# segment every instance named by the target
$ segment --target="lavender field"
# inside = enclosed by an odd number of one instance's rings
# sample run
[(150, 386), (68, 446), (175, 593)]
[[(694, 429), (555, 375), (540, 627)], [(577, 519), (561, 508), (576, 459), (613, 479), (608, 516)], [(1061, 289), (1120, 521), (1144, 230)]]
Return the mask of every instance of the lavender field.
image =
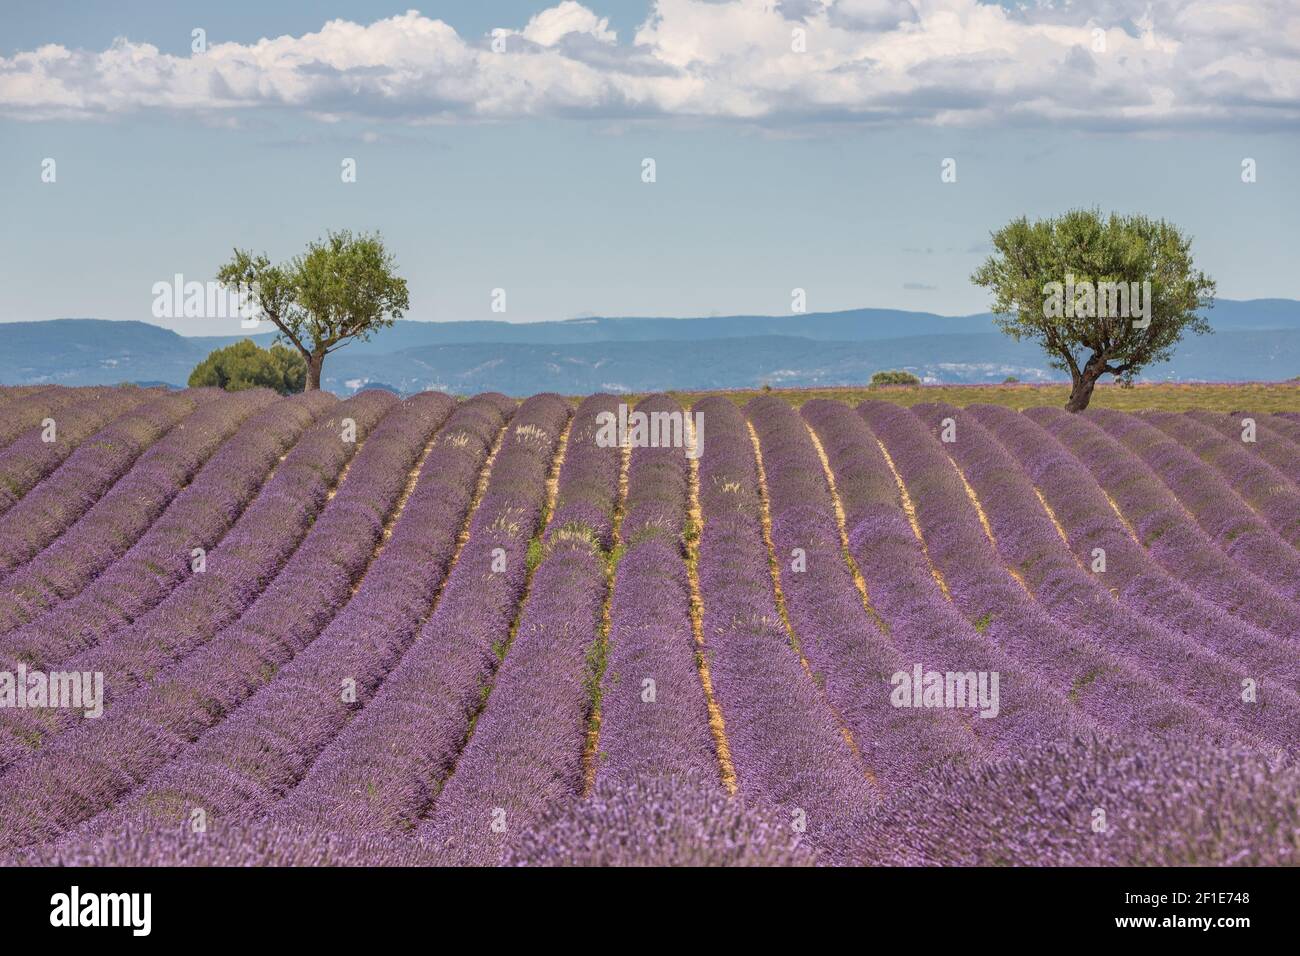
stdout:
[(9, 864), (834, 865), (1256, 865), (1300, 862), (1300, 417), (1284, 413), (1066, 411), (865, 401), (703, 398), (687, 410), (665, 394), (646, 398), (419, 394), (405, 400), (376, 389), (341, 400), (320, 391), (284, 398), (265, 390), (0, 387), (0, 858)]

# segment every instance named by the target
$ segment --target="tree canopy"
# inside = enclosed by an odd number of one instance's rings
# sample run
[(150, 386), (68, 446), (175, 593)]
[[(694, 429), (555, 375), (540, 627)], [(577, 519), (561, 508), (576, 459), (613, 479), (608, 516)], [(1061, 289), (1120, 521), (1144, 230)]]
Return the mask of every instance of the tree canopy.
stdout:
[(300, 354), (277, 343), (265, 350), (249, 339), (245, 339), (226, 347), (213, 351), (193, 370), (187, 383), (191, 387), (216, 386), (228, 391), (236, 391), (259, 387), (271, 388), (283, 395), (304, 391), (307, 373), (307, 363)]
[(1035, 341), (1048, 353), (1051, 366), (1071, 374), (1072, 392), (1066, 407), (1073, 412), (1087, 407), (1097, 380), (1106, 373), (1130, 383), (1146, 366), (1168, 360), (1185, 333), (1208, 334), (1210, 326), (1197, 310), (1212, 307), (1216, 284), (1193, 265), (1190, 239), (1172, 224), (1140, 215), (1103, 217), (1099, 210), (1073, 210), (1061, 216), (1032, 222), (1021, 216), (992, 235), (993, 253), (971, 278), (974, 283), (992, 290), (997, 325), (1012, 338)]
[(325, 239), (308, 244), (306, 252), (283, 264), (273, 264), (265, 254), (256, 254), (236, 248), (230, 261), (220, 268), (217, 277), (221, 284), (248, 295), (263, 317), (278, 327), (278, 340), (296, 349), (307, 363), (307, 389), (319, 389), (324, 358), (353, 340), (365, 341), (376, 331), (389, 326), (410, 307), (406, 281), (396, 275), (394, 259), (378, 233), (355, 235), (345, 230), (327, 233)]
[(916, 386), (921, 384), (920, 380), (915, 374), (902, 370), (884, 370), (873, 373), (870, 380), (870, 386), (888, 386), (893, 385)]

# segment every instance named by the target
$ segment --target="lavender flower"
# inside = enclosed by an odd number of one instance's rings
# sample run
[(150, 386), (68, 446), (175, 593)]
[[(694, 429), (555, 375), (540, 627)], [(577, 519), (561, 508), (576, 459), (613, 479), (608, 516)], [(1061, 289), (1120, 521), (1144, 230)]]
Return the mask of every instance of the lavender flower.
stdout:
[(743, 798), (728, 796), (712, 782), (676, 775), (641, 777), (631, 782), (601, 781), (589, 799), (562, 804), (510, 846), (505, 863), (514, 866), (813, 866), (817, 861), (814, 851), (801, 843), (782, 816), (770, 808), (748, 807)]

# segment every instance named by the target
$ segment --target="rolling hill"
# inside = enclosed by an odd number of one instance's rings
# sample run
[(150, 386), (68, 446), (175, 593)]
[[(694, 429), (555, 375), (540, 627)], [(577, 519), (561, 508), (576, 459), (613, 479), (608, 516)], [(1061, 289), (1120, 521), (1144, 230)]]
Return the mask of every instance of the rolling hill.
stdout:
[[(953, 317), (893, 310), (864, 309), (793, 316), (732, 316), (683, 319), (643, 317), (578, 319), (542, 323), (400, 321), (368, 342), (353, 343), (327, 362), (323, 387), (344, 396), (371, 382), (382, 382), (404, 393), (443, 388), (462, 394), (491, 389), (517, 395), (553, 390), (571, 394), (600, 390), (622, 392), (679, 389), (855, 385), (882, 368), (907, 367), (928, 381), (959, 383), (998, 382), (1011, 375), (1027, 382), (1061, 379), (1032, 345), (1012, 342), (994, 329), (990, 314)], [(190, 371), (208, 352), (244, 336), (183, 336), (147, 323), (76, 319), (6, 323), (6, 348), (0, 356), (0, 381), (10, 384), (96, 385), (125, 382), (185, 384)], [(1300, 374), (1300, 301), (1273, 299), (1218, 302), (1210, 316), (1216, 335), (1188, 339), (1170, 363), (1150, 369), (1147, 379), (1162, 381), (1281, 381)], [(264, 332), (251, 337), (266, 345), (273, 337)]]

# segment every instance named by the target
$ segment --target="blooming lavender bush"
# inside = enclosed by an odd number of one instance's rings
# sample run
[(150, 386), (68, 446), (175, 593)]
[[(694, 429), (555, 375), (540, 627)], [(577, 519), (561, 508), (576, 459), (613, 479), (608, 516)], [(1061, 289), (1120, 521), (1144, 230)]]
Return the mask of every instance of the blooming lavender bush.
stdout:
[(438, 858), (413, 840), (370, 833), (314, 830), (298, 824), (269, 821), (252, 824), (213, 823), (200, 833), (188, 824), (164, 826), (154, 821), (134, 820), (122, 823), (98, 837), (33, 848), (17, 854), (13, 862), (18, 865), (87, 867), (192, 866), (231, 867), (270, 866), (312, 867), (329, 866), (425, 866), (438, 864)]
[[(613, 590), (607, 663), (601, 684), (599, 734), (595, 758), (598, 778), (631, 781), (644, 775), (676, 774), (717, 781), (720, 773), (715, 743), (709, 730), (709, 713), (696, 660), (690, 608), (691, 591), (685, 559), (685, 542), (689, 489), (689, 461), (680, 449), (643, 446), (631, 450), (619, 556)], [(636, 405), (639, 412), (682, 412), (681, 406), (668, 396), (650, 396)]]
[(1162, 740), (1084, 739), (1051, 744), (998, 764), (961, 771), (939, 772), (885, 807), (865, 825), (855, 845), (856, 862), (875, 865), (1160, 866), (1293, 865), (1300, 861), (1300, 775), (1295, 768), (1277, 769), (1260, 755), (1238, 747), (1208, 748), (1198, 739), (1173, 735)]
[(848, 745), (811, 676), (804, 671), (777, 609), (762, 522), (762, 505), (755, 453), (743, 414), (726, 398), (709, 398), (695, 408), (708, 424), (709, 440), (699, 463), (699, 495), (704, 523), (700, 538), (699, 573), (703, 612), (704, 653), (710, 669), (742, 795), (780, 809), (795, 832), (806, 833), (811, 845), (831, 851), (842, 843), (844, 833), (875, 799), (864, 765)]
[[(825, 473), (804, 420), (786, 403), (770, 396), (752, 400), (745, 408), (760, 440), (772, 515), (772, 536), (789, 617), (815, 681), (850, 730), (876, 790), (886, 793), (936, 766), (949, 762), (966, 763), (976, 758), (974, 738), (951, 711), (896, 708), (889, 703), (891, 675), (912, 666), (889, 641), (886, 622), (870, 617), (846, 559)], [(802, 550), (802, 559), (791, 557)]]
[[(972, 512), (940, 507), (931, 524), (937, 544), (932, 552), (956, 551), (954, 564), (946, 569), (955, 596), (991, 577), (993, 588), (1011, 592), (1001, 603), (985, 592), (971, 613), (988, 614), (986, 631), (1046, 675), (1055, 673), (1068, 697), (1104, 723), (1122, 731), (1164, 732), (1178, 728), (1204, 732), (1221, 742), (1235, 735), (1224, 723), (1236, 724), (1271, 747), (1295, 747), (1293, 728), (1300, 717), (1300, 703), (1288, 689), (1268, 685), (1262, 706), (1246, 706), (1240, 698), (1242, 671), (1203, 647), (1197, 639), (1171, 630), (1155, 615), (1144, 615), (1116, 600), (1103, 584), (1110, 573), (1091, 573), (1075, 562), (1021, 469), (1008, 465), (1007, 451), (970, 415), (948, 406), (916, 406), (913, 415), (940, 428), (944, 419), (956, 422), (957, 440), (944, 445), (961, 471), (961, 478), (949, 462), (935, 461), (936, 481), (969, 481), (1001, 555), (1026, 587), (1018, 589), (996, 570), (999, 560)], [(1026, 626), (1008, 635), (998, 622), (1023, 621), (1034, 612), (1047, 611), (1060, 625)], [(935, 502), (961, 501), (966, 497), (958, 486), (946, 497), (932, 495), (918, 510), (918, 516), (935, 511)]]
[(19, 654), (34, 662), (59, 662), (76, 648), (89, 646), (156, 605), (191, 572), (191, 551), (196, 547), (211, 551), (267, 481), (269, 473), (317, 416), (338, 402), (329, 393), (313, 392), (280, 401), (252, 417), (210, 460), (139, 539), (96, 576), (96, 565), (120, 546), (122, 531), (115, 529), (86, 542), (95, 529), (64, 536), (25, 567), (5, 580), (0, 592), (0, 635), (26, 623), (35, 630), (0, 642), (6, 653)]
[(370, 697), (413, 639), (442, 582), (474, 490), (476, 476), (503, 422), (501, 396), (483, 395), (460, 406), (437, 432), (420, 467), (410, 494), (380, 550), (347, 605), (303, 651), (276, 672), (270, 682), (131, 795), (75, 834), (78, 841), (144, 816), (166, 825), (189, 819), (197, 808), (207, 820), (246, 820), (267, 810), (272, 802), (297, 783), (318, 754)]
[(66, 531), (114, 486), (141, 454), (173, 430), (199, 407), (219, 400), (221, 393), (205, 389), (163, 396), (139, 406), (90, 437), (53, 472), (24, 495), (0, 520), (0, 576), (8, 574)]
[(874, 605), (888, 625), (891, 640), (905, 660), (936, 672), (998, 672), (1001, 698), (996, 718), (970, 720), (967, 725), (978, 740), (981, 757), (1009, 756), (1034, 743), (1053, 740), (1086, 728), (1090, 722), (1034, 673), (986, 642), (973, 623), (960, 614), (943, 591), (902, 507), (896, 481), (876, 439), (863, 418), (837, 402), (809, 402), (803, 410), (825, 447), (845, 511), (850, 551), (866, 579)]
[(1090, 420), (1062, 412), (1059, 416), (1048, 409), (1030, 409), (1025, 414), (1044, 426), (1081, 460), (1113, 500), (1149, 554), (1172, 574), (1192, 582), (1210, 600), (1235, 615), (1284, 639), (1300, 633), (1300, 606), (1229, 559), (1188, 516), (1159, 478), (1135, 455)]
[(324, 829), (393, 830), (414, 827), (431, 804), (463, 744), (485, 687), (499, 662), (496, 652), (505, 646), (526, 581), (528, 544), (538, 530), (546, 500), (546, 478), (570, 409), (559, 396), (541, 395), (525, 401), (508, 424), (491, 468), (486, 488), (471, 518), (468, 536), (435, 608), (418, 637), (371, 700), (323, 752), (304, 778), (272, 811), (278, 820), (299, 819)]
[(1140, 614), (1188, 636), (1226, 661), (1250, 660), (1252, 671), (1274, 673), (1279, 685), (1294, 691), (1296, 684), (1286, 673), (1296, 662), (1288, 643), (1241, 619), (1198, 593), (1199, 577), (1180, 580), (1159, 564), (1130, 534), (1102, 490), (1075, 456), (1027, 416), (994, 406), (976, 405), (965, 410), (986, 426), (1019, 463), (1066, 536), (1070, 548), (1083, 566), (1090, 568), (1099, 554), (1104, 555), (1106, 569), (1102, 578), (1122, 602)]
[(138, 406), (160, 396), (156, 390), (116, 390), (48, 413), (54, 424), (53, 441), (47, 441), (45, 426), (36, 423), (0, 451), (0, 515), (5, 514), (34, 487), (57, 468), (87, 439), (118, 418), (128, 415)]
[[(60, 534), (35, 556), (34, 545), (27, 545), (23, 567), (0, 578), (0, 594), (20, 592), (54, 576), (62, 594), (70, 594), (98, 574), (145, 533), (182, 488), (249, 416), (273, 403), (276, 395), (266, 389), (222, 396), (219, 401), (205, 401), (180, 425), (174, 428), (141, 455), (138, 461), (107, 490), (84, 486), (77, 488), (84, 509), (75, 521), (66, 520)], [(0, 634), (10, 629), (13, 618), (0, 616)], [(5, 549), (12, 555), (19, 538), (10, 543), (6, 535)], [(72, 573), (59, 573), (73, 567)]]
[[(1246, 450), (1246, 443), (1231, 439), (1209, 426), (1189, 416), (1169, 413), (1147, 413), (1142, 416), (1216, 469), (1237, 494), (1263, 517), (1280, 538), (1300, 550), (1300, 491), (1284, 472)], [(1294, 473), (1300, 474), (1300, 461), (1296, 462)]]
[(678, 775), (648, 776), (629, 782), (601, 781), (589, 799), (571, 801), (558, 807), (510, 846), (504, 863), (514, 866), (812, 866), (818, 861), (813, 851), (801, 842), (777, 812), (747, 807), (742, 797), (730, 797), (709, 781), (700, 781)]
[[(395, 505), (416, 455), (453, 403), (443, 395), (427, 395), (399, 405), (375, 430), (360, 449), (348, 482), (344, 482), (309, 532), (301, 548), (236, 624), (205, 640), (201, 634), (192, 644), (175, 641), (170, 647), (139, 646), (124, 656), (122, 644), (115, 645), (119, 666), (103, 668), (114, 680), (105, 679), (106, 699), (112, 704), (100, 720), (84, 720), (50, 746), (38, 764), (13, 767), (5, 774), (0, 803), (0, 847), (17, 846), (58, 832), (104, 809), (268, 680), (329, 622), (368, 563), (389, 510)], [(84, 766), (120, 755), (116, 773), (86, 776)], [(107, 694), (108, 687), (128, 685), (134, 670), (136, 691)], [(162, 675), (140, 672), (149, 666)]]
[(1132, 451), (1154, 472), (1199, 527), (1234, 563), (1294, 602), (1300, 595), (1300, 556), (1239, 497), (1220, 474), (1160, 429), (1134, 415), (1119, 415), (1111, 411), (1093, 411), (1088, 414), (1108, 435), (1119, 440)]
[(45, 387), (14, 396), (0, 422), (0, 449), (12, 443), (25, 433), (38, 428), (44, 419), (60, 415), (63, 409), (77, 409), (113, 400), (114, 394), (123, 390), (104, 387)]
[(498, 863), (508, 834), (531, 824), (552, 801), (579, 793), (583, 785), (583, 752), (592, 702), (587, 691), (588, 659), (599, 638), (600, 616), (606, 592), (606, 558), (600, 543), (611, 545), (622, 451), (596, 444), (596, 415), (614, 410), (618, 400), (599, 394), (583, 401), (574, 412), (558, 480), (555, 512), (545, 538), (545, 554), (533, 576), (502, 661), (473, 726), (473, 731), (418, 835), (450, 861), (483, 865)]

